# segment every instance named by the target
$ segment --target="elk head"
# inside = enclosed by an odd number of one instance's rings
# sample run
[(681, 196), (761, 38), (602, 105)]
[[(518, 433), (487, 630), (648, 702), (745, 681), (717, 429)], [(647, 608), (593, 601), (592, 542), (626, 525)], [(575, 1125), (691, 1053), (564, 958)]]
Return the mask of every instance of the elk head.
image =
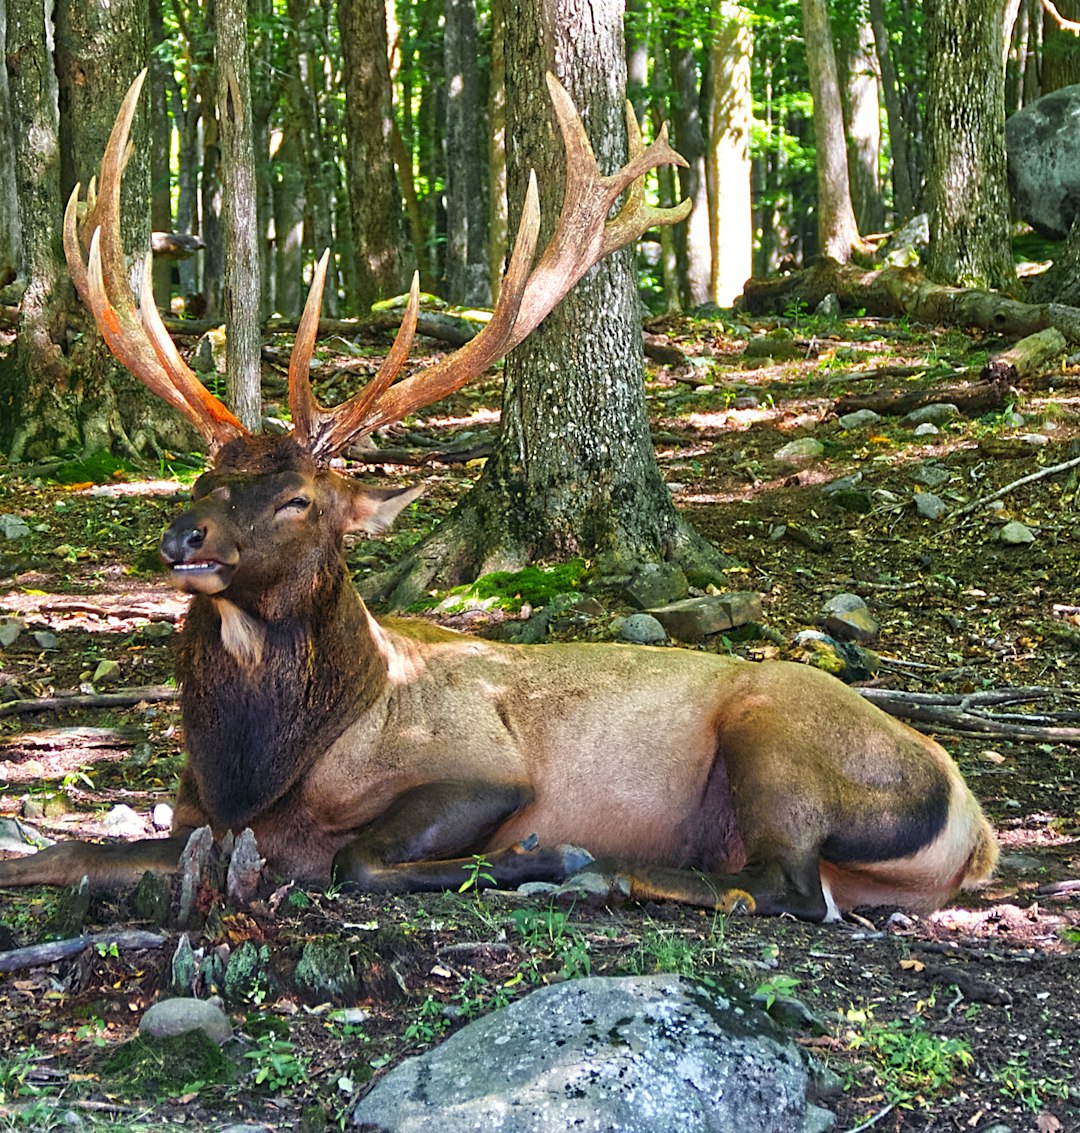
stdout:
[[(686, 164), (668, 144), (665, 130), (645, 149), (636, 119), (627, 105), (631, 160), (610, 177), (601, 174), (580, 119), (566, 91), (550, 73), (546, 80), (566, 150), (567, 178), (563, 206), (547, 248), (536, 258), (540, 213), (535, 175), (531, 175), (514, 246), (492, 318), (477, 336), (451, 355), (395, 383), (410, 351), (418, 310), (418, 280), (414, 277), (406, 313), (390, 352), (374, 378), (356, 396), (332, 408), (320, 406), (312, 392), (309, 373), (329, 255), (328, 249), (316, 266), (289, 364), (289, 403), (294, 427), (288, 437), (253, 436), (198, 380), (168, 335), (152, 297), (149, 256), (145, 258), (140, 301), (131, 289), (119, 232), (120, 186), (131, 124), (146, 71), (141, 73), (125, 97), (105, 151), (98, 190), (91, 184), (82, 232), (89, 237), (89, 260), (85, 263), (77, 231), (78, 185), (65, 212), (64, 247), (72, 278), (110, 349), (128, 370), (190, 420), (209, 445), (213, 467), (195, 484), (193, 506), (173, 523), (162, 539), (161, 552), (174, 583), (183, 590), (205, 596), (224, 595), (248, 607), (280, 604), (273, 587), (282, 577), (310, 577), (326, 554), (349, 531), (380, 532), (419, 491), (374, 492), (351, 483), (330, 468), (330, 463), (350, 442), (460, 388), (524, 340), (594, 263), (642, 235), (652, 224), (677, 222), (688, 214), (690, 201), (670, 210), (647, 205), (641, 178), (659, 163)], [(610, 208), (624, 191), (627, 200), (610, 220)]]

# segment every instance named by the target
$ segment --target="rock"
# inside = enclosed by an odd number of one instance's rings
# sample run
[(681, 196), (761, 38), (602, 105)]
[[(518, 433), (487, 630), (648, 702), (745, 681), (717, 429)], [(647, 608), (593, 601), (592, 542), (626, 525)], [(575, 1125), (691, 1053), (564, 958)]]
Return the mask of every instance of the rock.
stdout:
[(157, 803), (152, 810), (151, 819), (152, 823), (156, 829), (167, 830), (171, 828), (173, 820), (173, 809), (168, 803)]
[(881, 420), (881, 415), (871, 409), (862, 409), (840, 416), (838, 420), (840, 425), (844, 430), (849, 431), (861, 428)]
[(922, 213), (914, 217), (888, 240), (881, 250), (886, 264), (890, 266), (917, 266), (922, 262), (929, 245), (929, 229), (928, 214)]
[(56, 635), (48, 631), (36, 631), (32, 635), (39, 647), (43, 650), (57, 650), (59, 642)]
[(1033, 543), (1036, 538), (1035, 533), (1024, 524), (1018, 521), (1010, 521), (1001, 528), (999, 534), (1000, 541), (1009, 545), (1023, 545)]
[(713, 634), (725, 631), (762, 618), (761, 596), (755, 592), (741, 591), (691, 598), (648, 611), (661, 623), (669, 635), (685, 642), (697, 642)]
[(11, 514), (0, 514), (0, 533), (5, 538), (11, 540), (19, 539), (30, 535), (30, 527), (22, 518)]
[(952, 473), (947, 469), (932, 461), (926, 461), (914, 466), (910, 471), (911, 479), (925, 487), (932, 488), (941, 487), (950, 480)]
[(817, 1089), (808, 1057), (759, 1010), (740, 1007), (696, 981), (671, 975), (626, 978), (592, 977), (549, 986), (466, 1026), (434, 1049), (388, 1072), (352, 1111), (352, 1124), (393, 1133), (419, 1133), (436, 1127), (443, 1133), (498, 1129), (502, 1133), (559, 1133), (574, 1130), (617, 1130), (621, 1133), (782, 1133), (817, 1133), (832, 1127), (834, 1116), (815, 1104)]
[(813, 437), (800, 437), (787, 443), (773, 454), (773, 459), (786, 463), (801, 463), (816, 459), (822, 456), (825, 450), (824, 445), (821, 441)]
[(929, 492), (915, 494), (914, 500), (918, 514), (925, 519), (932, 520), (940, 519), (948, 510), (946, 503), (938, 496)]
[(96, 687), (101, 687), (116, 683), (119, 679), (121, 674), (121, 666), (115, 660), (103, 659), (97, 664), (90, 682)]
[(863, 599), (856, 594), (844, 593), (834, 596), (825, 604), (824, 630), (841, 641), (857, 641), (867, 643), (876, 639), (881, 629), (872, 616)]
[(940, 435), (940, 429), (934, 424), (927, 421), (917, 426), (914, 431), (914, 436), (919, 437)]
[(792, 332), (786, 328), (777, 328), (764, 335), (754, 336), (747, 343), (743, 352), (743, 358), (749, 361), (761, 362), (765, 360), (784, 361), (802, 358), (805, 352), (805, 347), (796, 341)]
[(143, 837), (146, 833), (145, 825), (141, 817), (130, 807), (124, 804), (120, 804), (108, 810), (101, 823), (110, 834), (126, 837)]
[(295, 971), (296, 985), (308, 996), (316, 1002), (334, 1001), (343, 1002), (355, 998), (359, 989), (359, 980), (351, 960), (348, 944), (344, 941), (326, 937), (309, 940), (305, 945)]
[(540, 881), (530, 881), (519, 885), (516, 891), (523, 896), (550, 898), (558, 892), (559, 886), (553, 883)]
[(0, 647), (6, 647), (12, 645), (18, 638), (21, 632), (26, 627), (23, 622), (17, 619), (4, 619), (0, 621)]
[(168, 921), (171, 911), (171, 879), (164, 874), (148, 870), (143, 875), (131, 896), (129, 904), (133, 917), (157, 926), (163, 925)]
[(803, 630), (794, 637), (794, 644), (803, 651), (809, 664), (830, 673), (846, 683), (868, 680), (875, 676), (880, 666), (880, 661), (876, 654), (852, 642), (842, 642), (820, 631)]
[(221, 1045), (232, 1037), (232, 1026), (218, 999), (201, 1000), (183, 997), (160, 1000), (147, 1009), (139, 1023), (139, 1034), (145, 1037), (162, 1038), (176, 1037), (200, 1029), (213, 1041)]
[(1020, 216), (1041, 234), (1055, 240), (1064, 240), (1068, 234), (1080, 200), (1080, 85), (1062, 87), (1030, 103), (1006, 121), (1006, 135), (1008, 181)]
[(845, 510), (860, 514), (867, 514), (873, 509), (873, 502), (869, 493), (858, 489), (847, 489), (833, 494), (831, 498), (833, 503)]
[(26, 854), (31, 850), (40, 849), (52, 844), (50, 840), (45, 838), (37, 831), (26, 825), (17, 818), (0, 818), (0, 850)]
[(235, 1003), (246, 1001), (258, 1003), (270, 992), (276, 982), (271, 970), (269, 949), (266, 945), (258, 946), (251, 940), (246, 940), (229, 955), (222, 988), (226, 1000)]
[(822, 494), (827, 497), (843, 491), (855, 489), (863, 481), (863, 474), (858, 471), (851, 474), (835, 479), (824, 484), (820, 489)]
[(933, 403), (915, 409), (901, 418), (901, 424), (912, 427), (928, 422), (938, 425), (945, 424), (959, 416), (960, 412), (958, 407), (953, 403)]
[(677, 601), (686, 597), (689, 591), (689, 586), (685, 573), (677, 564), (664, 562), (648, 562), (640, 565), (632, 574), (623, 591), (625, 598), (638, 609), (643, 610)]
[(199, 970), (199, 957), (196, 956), (187, 933), (182, 933), (171, 962), (171, 988), (179, 996), (189, 996), (193, 994)]
[(636, 644), (651, 645), (664, 644), (667, 640), (667, 635), (663, 625), (653, 615), (646, 613), (636, 613), (624, 618), (617, 619), (612, 623), (614, 631), (618, 637), (625, 641)]
[(814, 310), (814, 314), (819, 317), (827, 319), (833, 319), (838, 318), (841, 312), (841, 306), (838, 297), (833, 293), (829, 293), (818, 303)]

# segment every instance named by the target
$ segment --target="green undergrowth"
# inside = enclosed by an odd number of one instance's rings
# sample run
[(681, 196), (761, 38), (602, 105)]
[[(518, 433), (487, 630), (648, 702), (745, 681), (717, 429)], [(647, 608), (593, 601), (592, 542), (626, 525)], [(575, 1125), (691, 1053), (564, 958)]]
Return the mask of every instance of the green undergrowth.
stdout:
[(446, 612), (452, 612), (478, 605), (512, 611), (527, 605), (539, 608), (545, 606), (558, 594), (577, 591), (587, 574), (587, 567), (584, 560), (576, 559), (568, 562), (549, 566), (531, 566), (519, 571), (500, 571), (483, 575), (472, 584), (455, 587), (444, 594), (430, 597), (409, 607), (413, 612), (437, 607)]
[(165, 1039), (137, 1036), (109, 1053), (102, 1061), (100, 1072), (105, 1084), (111, 1083), (129, 1097), (174, 1097), (198, 1091), (208, 1086), (231, 1086), (239, 1081), (240, 1073), (236, 1064), (220, 1047), (201, 1030), (195, 1030), (183, 1035)]

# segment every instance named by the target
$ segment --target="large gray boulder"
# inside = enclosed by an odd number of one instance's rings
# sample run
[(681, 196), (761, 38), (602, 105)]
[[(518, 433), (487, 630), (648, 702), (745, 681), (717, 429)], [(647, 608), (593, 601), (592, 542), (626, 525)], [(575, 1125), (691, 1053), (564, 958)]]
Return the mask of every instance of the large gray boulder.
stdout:
[(1080, 205), (1080, 84), (1059, 89), (1038, 99), (1011, 116), (1006, 123), (1006, 137), (1009, 187), (1016, 201), (1019, 214), (1039, 232), (1052, 239), (1065, 239)]
[(611, 1133), (815, 1133), (832, 1127), (834, 1115), (812, 1103), (816, 1086), (805, 1054), (756, 1007), (739, 1007), (699, 982), (672, 975), (622, 978), (596, 977), (549, 986), (468, 1025), (433, 1050), (400, 1065), (383, 1078), (352, 1112), (353, 1125), (393, 1133), (500, 1131), (504, 1133), (551, 1133), (585, 1129)]

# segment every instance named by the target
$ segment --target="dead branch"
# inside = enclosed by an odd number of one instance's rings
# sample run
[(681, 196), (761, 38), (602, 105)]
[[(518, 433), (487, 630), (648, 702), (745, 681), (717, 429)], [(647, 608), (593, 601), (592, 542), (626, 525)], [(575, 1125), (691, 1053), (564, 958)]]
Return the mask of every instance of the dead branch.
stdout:
[(951, 518), (958, 519), (974, 511), (1024, 485), (1055, 474), (1080, 466), (1080, 456), (1062, 463), (1044, 468), (1020, 478), (1006, 485), (992, 494), (980, 498), (968, 504), (954, 512)]
[(167, 686), (143, 686), (106, 693), (60, 695), (30, 699), (14, 700), (0, 705), (0, 717), (11, 715), (60, 710), (71, 708), (103, 708), (126, 707), (143, 702), (153, 703), (178, 700), (179, 693), (177, 689)]
[(83, 935), (65, 940), (48, 942), (0, 953), (0, 974), (26, 968), (43, 966), (77, 956), (90, 947), (116, 948), (126, 950), (141, 950), (161, 947), (167, 939), (164, 935), (143, 930), (117, 930)]

